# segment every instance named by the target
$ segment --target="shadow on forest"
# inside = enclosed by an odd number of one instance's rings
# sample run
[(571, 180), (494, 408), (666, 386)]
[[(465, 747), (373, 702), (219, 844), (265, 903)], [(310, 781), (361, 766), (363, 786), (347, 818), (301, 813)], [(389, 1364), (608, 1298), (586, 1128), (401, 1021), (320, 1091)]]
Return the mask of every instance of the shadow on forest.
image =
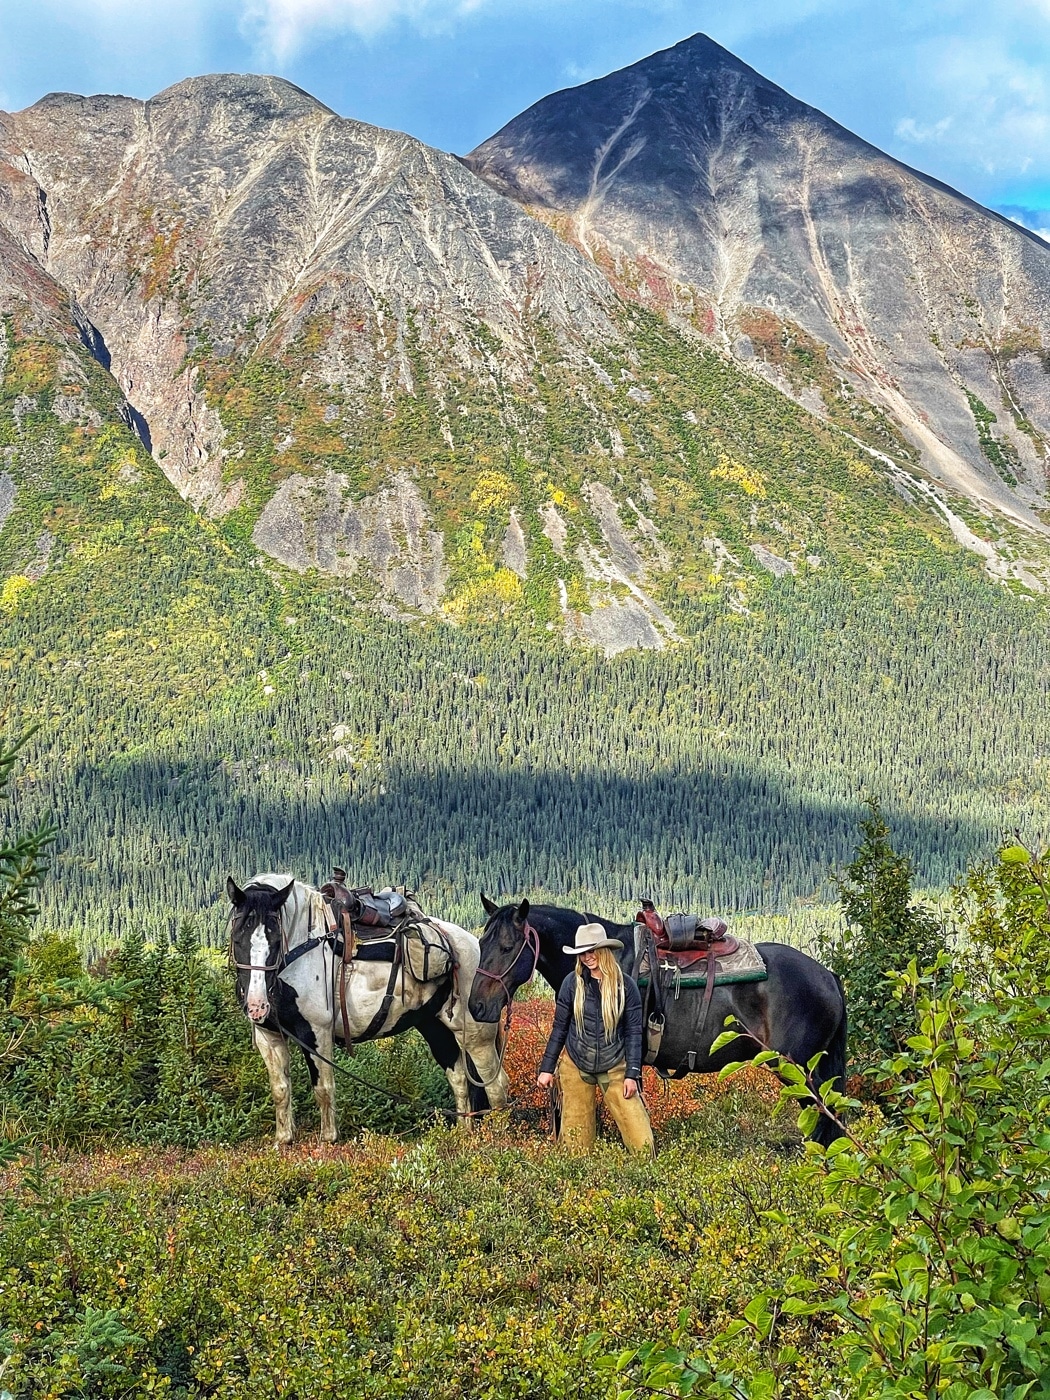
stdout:
[[(288, 870), (317, 883), (338, 863), (361, 884), (405, 883), (421, 892), (432, 907), (473, 925), (481, 918), (478, 890), (507, 895), (533, 891), (587, 902), (600, 913), (627, 917), (639, 895), (647, 894), (669, 906), (706, 910), (778, 912), (795, 899), (828, 892), (829, 876), (847, 863), (859, 838), (860, 804), (813, 801), (791, 782), (727, 765), (719, 769), (669, 770), (641, 780), (603, 773), (494, 771), (385, 774), (386, 791), (360, 798), (311, 786), (305, 771), (282, 774), (283, 792), (212, 765), (133, 761), (115, 773), (82, 768), (76, 781), (99, 790), (79, 793), (79, 809), (104, 814), (96, 830), (65, 830), (43, 904), (45, 923), (54, 923), (56, 908), (91, 911), (92, 939), (118, 937), (130, 918), (152, 935), (206, 909), (216, 937), (225, 913), (223, 887), (227, 870), (241, 879), (266, 870)], [(991, 854), (1001, 833), (976, 822), (900, 813), (884, 802), (896, 847), (914, 858), (919, 884), (947, 885), (975, 858)]]

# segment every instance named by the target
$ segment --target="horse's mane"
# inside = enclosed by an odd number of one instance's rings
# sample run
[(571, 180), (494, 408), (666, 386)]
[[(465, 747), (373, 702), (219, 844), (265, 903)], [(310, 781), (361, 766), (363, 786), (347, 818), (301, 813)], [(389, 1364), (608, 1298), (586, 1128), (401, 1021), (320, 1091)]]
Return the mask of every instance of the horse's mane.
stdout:
[[(616, 955), (625, 971), (630, 972), (635, 964), (634, 922), (619, 923), (590, 912), (582, 912), (568, 907), (545, 904), (530, 905), (528, 919), (543, 943), (549, 943), (546, 954), (556, 961), (562, 960), (561, 945), (573, 943), (576, 931), (582, 923), (596, 922), (602, 925), (609, 936), (619, 938), (624, 944), (624, 950)], [(506, 915), (513, 917), (520, 905), (517, 901), (500, 906), (495, 918)]]
[[(293, 887), (283, 908), (284, 923), (287, 934), (292, 935), (302, 919), (307, 916), (311, 905), (321, 901), (320, 891), (293, 876), (290, 872), (266, 872), (253, 876), (243, 891), (250, 901), (254, 886), (256, 891), (261, 886), (273, 889), (282, 889), (292, 880)], [(318, 906), (315, 917), (323, 921), (323, 911)]]

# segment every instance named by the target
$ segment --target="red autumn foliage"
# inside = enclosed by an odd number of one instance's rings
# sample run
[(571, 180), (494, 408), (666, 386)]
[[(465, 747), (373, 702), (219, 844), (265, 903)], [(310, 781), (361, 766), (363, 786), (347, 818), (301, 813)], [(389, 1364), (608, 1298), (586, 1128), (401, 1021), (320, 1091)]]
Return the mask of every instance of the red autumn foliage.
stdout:
[[(514, 1108), (539, 1124), (545, 1116), (549, 1105), (547, 1091), (536, 1087), (536, 1077), (552, 1024), (554, 1002), (542, 996), (515, 1003), (504, 1065), (509, 1077), (511, 1098)], [(720, 1095), (729, 1091), (730, 1085), (713, 1075), (690, 1075), (680, 1080), (662, 1080), (652, 1068), (643, 1069), (643, 1091), (654, 1129), (685, 1118)], [(756, 1092), (772, 1106), (778, 1094), (777, 1081), (766, 1071), (749, 1067), (733, 1078), (732, 1085)]]

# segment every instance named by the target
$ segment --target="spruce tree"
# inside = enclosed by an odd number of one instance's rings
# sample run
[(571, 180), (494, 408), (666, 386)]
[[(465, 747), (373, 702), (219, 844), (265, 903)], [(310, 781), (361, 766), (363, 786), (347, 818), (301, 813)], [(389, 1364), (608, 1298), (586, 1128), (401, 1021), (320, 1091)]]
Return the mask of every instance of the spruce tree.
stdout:
[(892, 1055), (914, 1028), (913, 1007), (893, 997), (891, 977), (906, 970), (913, 959), (920, 969), (930, 967), (945, 948), (946, 934), (943, 925), (929, 908), (912, 902), (913, 865), (910, 857), (896, 853), (890, 841), (890, 831), (875, 797), (867, 799), (868, 814), (861, 822), (862, 839), (851, 862), (835, 881), (846, 928), (839, 938), (822, 940), (817, 954), (843, 981), (849, 1018), (850, 1068), (863, 1073)]

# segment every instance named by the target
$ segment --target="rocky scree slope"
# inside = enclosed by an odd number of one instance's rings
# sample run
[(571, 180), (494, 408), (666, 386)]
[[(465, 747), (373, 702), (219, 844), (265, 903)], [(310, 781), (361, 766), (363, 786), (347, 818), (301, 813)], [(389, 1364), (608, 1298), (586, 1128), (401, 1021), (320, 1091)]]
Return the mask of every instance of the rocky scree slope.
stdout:
[(1032, 532), (1045, 532), (1050, 431), (1050, 249), (1042, 240), (884, 154), (773, 84), (702, 34), (607, 77), (545, 97), (464, 158), (491, 185), (549, 221), (604, 268), (618, 288), (694, 323), (732, 354), (800, 398), (812, 411), (843, 421), (843, 408), (856, 396), (892, 417), (934, 479)]
[[(1020, 561), (989, 545), (940, 501), (940, 517), (898, 480), (910, 449), (884, 414), (846, 415), (867, 453), (753, 375), (619, 294), (595, 261), (454, 159), (405, 136), (342, 119), (282, 79), (220, 76), (184, 81), (149, 101), (53, 94), (20, 114), (0, 116), (0, 262), (18, 306), (58, 307), (50, 345), (77, 343), (99, 370), (114, 425), (130, 424), (183, 498), (286, 567), (338, 578), (363, 602), (394, 615), (498, 616), (511, 613), (603, 647), (660, 646), (682, 626), (687, 600), (719, 592), (729, 608), (747, 611), (751, 579), (776, 579), (844, 560), (880, 568), (888, 551), (951, 550), (953, 537), (980, 551), (999, 574), (1038, 584)], [(1027, 524), (1038, 523), (1015, 491), (997, 502)], [(62, 396), (49, 390), (36, 406), (53, 417)]]

